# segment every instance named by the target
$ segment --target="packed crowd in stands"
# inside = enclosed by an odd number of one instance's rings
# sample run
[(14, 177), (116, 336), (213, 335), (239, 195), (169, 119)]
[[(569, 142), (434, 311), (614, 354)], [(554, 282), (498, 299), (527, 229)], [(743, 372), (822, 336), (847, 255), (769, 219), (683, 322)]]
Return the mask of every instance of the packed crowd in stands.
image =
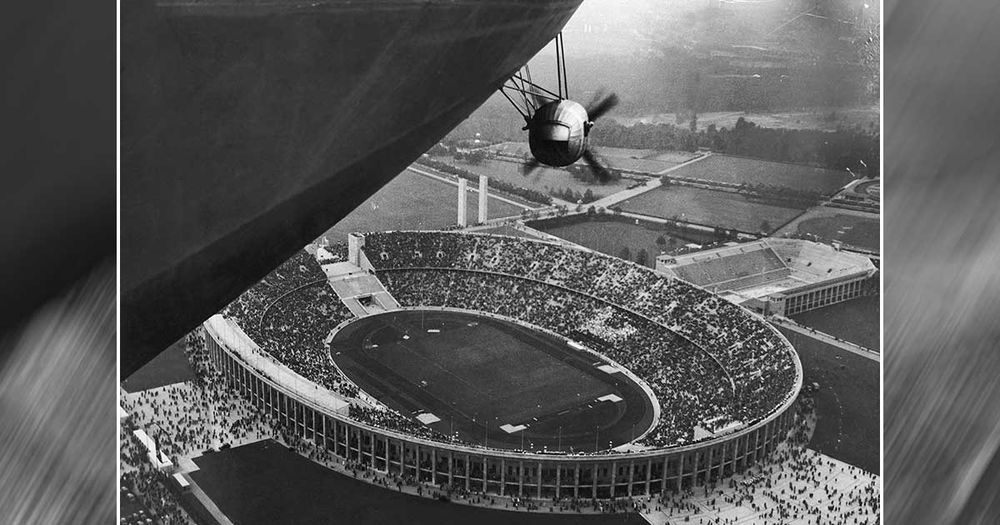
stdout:
[[(754, 423), (770, 415), (789, 397), (795, 378), (794, 361), (777, 332), (742, 309), (706, 291), (629, 262), (591, 252), (511, 237), (443, 232), (382, 232), (366, 234), (363, 249), (386, 288), (404, 306), (444, 306), (492, 313), (551, 330), (591, 347), (637, 374), (652, 389), (661, 406), (661, 418), (640, 443), (653, 447), (675, 446), (710, 437), (716, 430)], [(440, 440), (451, 439), (410, 418), (389, 409), (357, 400), (358, 389), (335, 368), (324, 341), (338, 324), (353, 317), (328, 284), (316, 259), (303, 249), (228, 306), (224, 314), (237, 322), (262, 350), (298, 374), (352, 402), (351, 417), (371, 425)], [(323, 263), (346, 259), (346, 246), (334, 244)]]
[(510, 237), (438, 232), (384, 232), (367, 234), (363, 249), (387, 288), (401, 304), (413, 306), (444, 306), (493, 312), (579, 339), (638, 374), (655, 392), (663, 410), (657, 426), (643, 441), (651, 446), (670, 446), (694, 441), (695, 426), (711, 431), (731, 423), (752, 424), (776, 410), (790, 395), (795, 378), (794, 361), (777, 332), (742, 309), (706, 291), (678, 280), (671, 280), (638, 265), (596, 253)]
[[(301, 250), (258, 283), (245, 292), (224, 310), (224, 315), (235, 320), (246, 333), (266, 353), (296, 373), (352, 402), (352, 412), (357, 420), (377, 427), (398, 431), (431, 439), (446, 440), (445, 436), (416, 421), (385, 407), (372, 408), (357, 399), (358, 387), (344, 377), (332, 362), (325, 340), (337, 325), (354, 317), (349, 309), (341, 302), (327, 282), (319, 262), (305, 250)], [(324, 258), (323, 264), (346, 260), (347, 245), (337, 244), (326, 247), (332, 257)]]

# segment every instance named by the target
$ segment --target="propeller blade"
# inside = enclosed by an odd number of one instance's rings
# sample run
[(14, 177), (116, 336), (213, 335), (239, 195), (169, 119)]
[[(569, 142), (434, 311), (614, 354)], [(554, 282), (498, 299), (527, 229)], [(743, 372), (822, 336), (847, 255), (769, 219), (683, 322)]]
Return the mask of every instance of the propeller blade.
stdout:
[(522, 175), (526, 177), (529, 176), (542, 166), (542, 165), (538, 160), (532, 157), (524, 161), (522, 168)]
[(608, 182), (612, 176), (606, 167), (602, 165), (590, 148), (584, 150), (582, 157), (583, 159), (591, 169), (595, 176), (601, 184)]
[(595, 121), (617, 105), (619, 103), (619, 99), (616, 94), (612, 93), (599, 102), (590, 105), (586, 109), (588, 117), (591, 121)]

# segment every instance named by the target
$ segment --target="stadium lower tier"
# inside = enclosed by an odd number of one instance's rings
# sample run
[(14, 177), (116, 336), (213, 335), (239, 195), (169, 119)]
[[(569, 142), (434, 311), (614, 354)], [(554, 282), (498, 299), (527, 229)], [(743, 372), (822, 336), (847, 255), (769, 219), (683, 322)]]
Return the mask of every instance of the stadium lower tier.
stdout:
[(717, 439), (681, 447), (637, 452), (606, 452), (594, 454), (555, 454), (492, 449), (439, 442), (364, 424), (349, 417), (349, 405), (278, 364), (262, 357), (258, 348), (239, 330), (221, 316), (216, 316), (205, 323), (206, 345), (211, 363), (222, 375), (225, 381), (280, 425), (341, 457), (376, 469), (421, 481), (481, 493), (540, 498), (605, 498), (634, 496), (675, 491), (726, 478), (761, 462), (786, 438), (794, 420), (793, 403), (752, 426)]

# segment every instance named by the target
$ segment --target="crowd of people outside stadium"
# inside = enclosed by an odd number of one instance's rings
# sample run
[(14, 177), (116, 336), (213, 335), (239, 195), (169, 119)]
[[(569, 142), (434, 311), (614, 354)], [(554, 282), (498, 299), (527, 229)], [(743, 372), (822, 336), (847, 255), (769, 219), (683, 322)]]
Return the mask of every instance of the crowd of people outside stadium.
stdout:
[[(755, 467), (741, 478), (731, 478), (721, 485), (710, 484), (700, 488), (686, 490), (682, 499), (672, 494), (659, 497), (657, 512), (663, 512), (671, 518), (675, 515), (702, 515), (697, 522), (705, 524), (732, 525), (745, 522), (747, 514), (753, 515), (755, 523), (818, 523), (840, 525), (872, 525), (879, 523), (880, 491), (876, 478), (853, 466), (838, 462), (806, 448), (815, 422), (814, 399), (807, 395), (801, 397), (797, 407), (800, 416), (788, 442), (774, 452), (770, 461)], [(702, 508), (690, 506), (690, 499), (697, 495)]]
[[(146, 463), (139, 466), (134, 470), (123, 473), (120, 479), (121, 489), (121, 497), (126, 498), (127, 504), (123, 502), (121, 524), (126, 525), (145, 525), (155, 523), (161, 525), (187, 525), (192, 522), (183, 510), (176, 494), (169, 489), (169, 478), (165, 473)], [(139, 506), (140, 508), (124, 516), (126, 507), (132, 507)]]

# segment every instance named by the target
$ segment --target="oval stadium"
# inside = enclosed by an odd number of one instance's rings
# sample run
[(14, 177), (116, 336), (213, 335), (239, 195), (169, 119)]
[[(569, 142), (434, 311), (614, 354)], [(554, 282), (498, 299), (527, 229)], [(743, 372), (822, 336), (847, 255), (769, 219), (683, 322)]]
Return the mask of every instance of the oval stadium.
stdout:
[(458, 232), (398, 231), (351, 234), (347, 246), (308, 247), (280, 266), (203, 325), (210, 357), (229, 383), (283, 427), (345, 459), (413, 479), (484, 493), (537, 497), (608, 498), (675, 491), (725, 478), (761, 462), (786, 437), (794, 419), (793, 404), (802, 385), (802, 365), (788, 341), (762, 318), (703, 289), (636, 264), (572, 246), (508, 236)]

